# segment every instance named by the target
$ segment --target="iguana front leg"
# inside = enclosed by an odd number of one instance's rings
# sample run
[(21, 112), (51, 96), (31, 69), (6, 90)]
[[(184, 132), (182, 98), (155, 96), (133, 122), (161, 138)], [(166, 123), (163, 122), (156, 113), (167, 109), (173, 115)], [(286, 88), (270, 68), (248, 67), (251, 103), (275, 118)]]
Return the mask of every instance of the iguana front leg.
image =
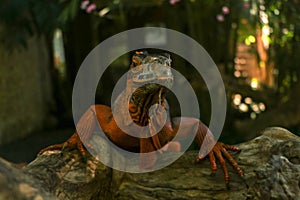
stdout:
[[(204, 159), (207, 155), (210, 160), (212, 173), (215, 173), (217, 169), (216, 159), (219, 160), (221, 166), (224, 173), (224, 177), (227, 187), (230, 179), (225, 159), (227, 159), (230, 164), (236, 169), (238, 173), (242, 176), (244, 172), (243, 171), (228, 151), (229, 150), (235, 151), (239, 151), (238, 147), (233, 146), (219, 142), (215, 142), (213, 135), (207, 127), (206, 125), (196, 118), (181, 117), (172, 119), (174, 131), (177, 132), (180, 125), (181, 128), (181, 135), (186, 138), (192, 131), (196, 131), (195, 142), (200, 146), (201, 150), (197, 156), (196, 161), (198, 162)], [(197, 130), (193, 129), (197, 126)]]
[(71, 150), (73, 149), (77, 149), (80, 153), (80, 154), (84, 156), (86, 154), (86, 150), (84, 148), (83, 143), (82, 143), (80, 138), (76, 131), (68, 140), (60, 144), (55, 144), (47, 147), (41, 150), (38, 154), (38, 155), (42, 155), (44, 152), (49, 151), (61, 150), (62, 151), (67, 148), (67, 149)]
[[(102, 104), (97, 106), (91, 106), (83, 115), (80, 119), (76, 126), (76, 130), (77, 130), (67, 141), (60, 144), (55, 144), (45, 148), (41, 150), (38, 154), (39, 155), (40, 155), (47, 151), (60, 150), (68, 149), (70, 150), (75, 149), (79, 150), (80, 154), (84, 156), (85, 156), (86, 152), (85, 147), (84, 149), (83, 142), (87, 148), (93, 149), (91, 148), (93, 147), (89, 144), (89, 140), (93, 132), (96, 125), (97, 119), (96, 114), (97, 110), (96, 110), (99, 106), (101, 107), (100, 109), (98, 108), (98, 112), (105, 112), (107, 109), (101, 110)], [(107, 113), (103, 113), (104, 116)], [(103, 106), (103, 107), (107, 107), (108, 106)]]

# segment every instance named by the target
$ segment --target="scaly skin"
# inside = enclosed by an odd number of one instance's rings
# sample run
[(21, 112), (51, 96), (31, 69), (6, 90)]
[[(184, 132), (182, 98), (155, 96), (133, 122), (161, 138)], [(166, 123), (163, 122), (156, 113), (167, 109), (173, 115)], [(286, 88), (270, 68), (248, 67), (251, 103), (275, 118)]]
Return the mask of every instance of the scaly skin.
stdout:
[[(184, 137), (191, 133), (194, 129), (195, 125), (198, 125), (195, 141), (200, 147), (204, 142), (204, 150), (197, 156), (196, 161), (202, 161), (207, 154), (210, 160), (212, 173), (215, 173), (217, 169), (216, 158), (220, 162), (224, 175), (225, 182), (228, 187), (229, 181), (229, 175), (225, 160), (226, 158), (232, 166), (236, 169), (238, 173), (242, 176), (243, 172), (233, 157), (229, 154), (228, 150), (236, 151), (240, 150), (236, 147), (219, 142), (215, 142), (213, 135), (209, 130), (199, 119), (184, 117), (173, 118), (172, 120), (168, 117), (162, 129), (154, 136), (146, 138), (140, 138), (131, 136), (122, 131), (117, 124), (110, 107), (103, 105), (93, 105), (82, 116), (76, 127), (77, 131), (64, 143), (50, 146), (40, 151), (39, 155), (46, 151), (67, 148), (72, 149), (77, 148), (83, 156), (87, 153), (82, 143), (84, 143), (88, 149), (93, 147), (88, 143), (98, 121), (103, 131), (113, 143), (122, 148), (129, 151), (136, 151), (138, 148), (140, 153), (145, 153), (163, 149), (172, 149), (178, 151), (180, 147), (179, 143), (170, 142), (175, 136), (180, 125), (182, 129), (181, 136)], [(167, 111), (165, 100), (165, 88), (160, 85), (153, 84), (149, 84), (144, 87), (138, 87), (134, 84), (144, 79), (140, 77), (132, 76), (134, 78), (129, 78), (127, 84), (127, 92), (133, 88), (134, 92), (127, 106), (122, 107), (128, 109), (133, 122), (141, 126), (158, 123), (162, 120), (162, 113), (163, 109)], [(131, 66), (131, 70), (136, 70), (135, 74), (139, 75), (138, 67), (147, 64), (153, 66), (152, 70), (156, 70), (158, 66), (164, 72), (164, 66), (166, 71), (170, 69), (170, 60), (167, 56), (155, 55), (151, 55), (141, 52), (137, 52), (133, 57)], [(156, 156), (142, 160), (141, 166), (145, 168), (151, 167), (155, 164)], [(151, 105), (157, 103), (162, 106), (155, 111), (155, 116), (151, 117), (148, 112)], [(120, 94), (119, 99), (121, 99), (118, 103), (126, 105), (126, 95)], [(173, 80), (173, 76), (169, 74), (167, 78), (163, 79), (169, 84)], [(158, 65), (158, 60), (160, 64), (166, 62), (165, 66)], [(151, 128), (155, 128), (155, 126), (148, 126)], [(119, 112), (122, 117), (122, 110)], [(152, 95), (151, 99), (148, 95)], [(128, 126), (131, 125), (124, 123)]]

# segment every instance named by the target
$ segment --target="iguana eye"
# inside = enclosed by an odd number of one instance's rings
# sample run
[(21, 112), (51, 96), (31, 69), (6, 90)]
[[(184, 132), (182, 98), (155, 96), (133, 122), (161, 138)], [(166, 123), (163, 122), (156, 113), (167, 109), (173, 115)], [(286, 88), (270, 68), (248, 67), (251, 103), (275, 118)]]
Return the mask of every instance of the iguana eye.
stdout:
[(133, 60), (132, 65), (133, 63), (133, 67), (135, 67), (141, 64), (139, 63), (141, 62), (139, 62), (135, 60)]
[(141, 59), (140, 57), (134, 55), (132, 58), (132, 62), (130, 68), (135, 68), (135, 67), (140, 65), (142, 60)]
[(137, 66), (141, 65), (146, 57), (147, 57), (148, 53), (146, 52), (135, 52), (135, 53), (132, 57), (132, 61), (130, 67), (130, 69), (135, 68)]

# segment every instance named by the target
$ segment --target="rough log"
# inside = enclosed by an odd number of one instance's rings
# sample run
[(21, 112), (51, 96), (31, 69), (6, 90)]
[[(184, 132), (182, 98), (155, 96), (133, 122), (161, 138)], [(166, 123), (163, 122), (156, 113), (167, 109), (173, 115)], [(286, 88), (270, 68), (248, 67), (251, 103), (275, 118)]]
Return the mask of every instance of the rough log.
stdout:
[[(193, 163), (197, 152), (193, 151), (186, 152), (182, 157), (169, 166), (157, 171), (141, 174), (132, 174), (113, 170), (103, 165), (90, 155), (85, 158), (79, 155), (77, 151), (49, 151), (38, 157), (28, 165), (21, 168), (2, 159), (0, 161), (0, 199), (33, 199), (37, 200), (46, 199), (115, 199), (126, 200), (180, 199), (285, 199), (300, 199), (300, 138), (286, 130), (281, 128), (270, 128), (263, 131), (261, 136), (239, 145), (241, 152), (233, 155), (246, 174), (243, 178), (239, 177), (232, 167), (229, 167), (231, 177), (230, 190), (227, 190), (224, 183), (222, 171), (219, 169), (215, 176), (211, 176), (210, 167), (208, 158), (199, 164)], [(93, 140), (100, 140), (94, 136)]]

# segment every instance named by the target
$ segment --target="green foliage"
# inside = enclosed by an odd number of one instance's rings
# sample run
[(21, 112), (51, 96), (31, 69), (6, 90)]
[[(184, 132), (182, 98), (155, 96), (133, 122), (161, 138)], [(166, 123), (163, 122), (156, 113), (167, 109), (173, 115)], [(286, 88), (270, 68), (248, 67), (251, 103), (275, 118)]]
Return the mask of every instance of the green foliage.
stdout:
[(56, 1), (48, 0), (42, 0), (38, 1), (30, 0), (30, 4), (29, 13), (30, 11), (32, 17), (36, 24), (35, 24), (38, 30), (44, 33), (48, 34), (52, 34), (54, 29), (60, 26), (61, 26), (61, 22), (57, 20), (57, 19), (61, 12), (63, 8), (61, 4), (59, 4), (57, 0)]
[(69, 21), (67, 20), (73, 19), (77, 14), (78, 13), (80, 0), (59, 0), (60, 3), (64, 5), (64, 8), (59, 16), (58, 20), (62, 23), (65, 23)]
[[(295, 0), (289, 1), (286, 0), (282, 1), (273, 0), (263, 1), (249, 1), (249, 9), (243, 10), (239, 13), (239, 26), (238, 30), (239, 36), (238, 41), (243, 42), (251, 35), (255, 36), (258, 27), (262, 28), (266, 26), (270, 27), (270, 34), (267, 39), (268, 39), (270, 46), (268, 50), (270, 64), (274, 66), (278, 76), (276, 77), (277, 83), (277, 88), (280, 95), (284, 96), (289, 92), (294, 83), (298, 81), (300, 77), (300, 68), (297, 55), (300, 55), (300, 2)], [(260, 17), (265, 14), (267, 15), (267, 23)]]
[(0, 42), (8, 48), (11, 49), (20, 45), (26, 47), (26, 38), (33, 35), (34, 33), (41, 34), (41, 33), (47, 36), (52, 37), (55, 28), (63, 28), (67, 24), (70, 19), (74, 18), (77, 13), (79, 9), (79, 0), (12, 0), (3, 0), (0, 4), (0, 16), (1, 22)]
[(13, 44), (17, 43), (20, 44), (25, 45), (25, 40), (24, 35), (32, 35), (32, 29), (30, 23), (30, 18), (27, 9), (29, 7), (28, 3), (30, 3), (26, 0), (5, 0), (1, 2), (0, 7), (0, 16), (1, 22), (0, 42), (5, 45)]
[(280, 93), (284, 94), (288, 92), (295, 82), (299, 80), (300, 72), (300, 65), (298, 61), (298, 55), (300, 55), (300, 15), (299, 17), (300, 9), (300, 1), (278, 1), (272, 0), (265, 2), (266, 12), (269, 18), (269, 24), (272, 29), (271, 36), (270, 34), (271, 39), (270, 54), (271, 59), (274, 63), (279, 72), (278, 81), (278, 88)]

